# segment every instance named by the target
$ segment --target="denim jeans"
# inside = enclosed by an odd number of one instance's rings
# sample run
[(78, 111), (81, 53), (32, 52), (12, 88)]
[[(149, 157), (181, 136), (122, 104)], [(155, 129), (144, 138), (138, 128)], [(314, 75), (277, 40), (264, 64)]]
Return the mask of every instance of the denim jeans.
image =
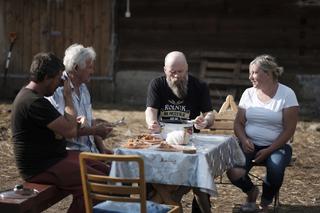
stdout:
[[(290, 145), (286, 144), (283, 147), (275, 151), (270, 155), (261, 163), (266, 167), (266, 175), (263, 184), (263, 192), (261, 198), (261, 202), (265, 205), (271, 204), (275, 195), (279, 190), (283, 182), (284, 174), (286, 166), (290, 163), (292, 155), (292, 149)], [(246, 163), (244, 167), (243, 167), (246, 171), (246, 175), (243, 177), (235, 181), (232, 181), (232, 183), (241, 189), (246, 193), (251, 190), (254, 186), (248, 174), (251, 169), (254, 165), (253, 165), (252, 161), (255, 157), (255, 156), (258, 151), (268, 147), (262, 146), (255, 146), (255, 151), (251, 153), (244, 153), (246, 159)]]

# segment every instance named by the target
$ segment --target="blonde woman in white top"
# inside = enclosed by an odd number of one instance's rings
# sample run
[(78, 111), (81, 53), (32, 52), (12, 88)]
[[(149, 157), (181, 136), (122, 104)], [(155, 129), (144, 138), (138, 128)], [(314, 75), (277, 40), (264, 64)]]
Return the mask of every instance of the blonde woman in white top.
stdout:
[(236, 117), (234, 125), (234, 131), (240, 142), (243, 151), (246, 157), (246, 165), (243, 167), (236, 167), (228, 171), (228, 176), (232, 183), (238, 187), (247, 194), (247, 202), (241, 206), (242, 211), (247, 212), (256, 210), (256, 200), (259, 194), (259, 189), (252, 182), (248, 174), (254, 163), (263, 163), (267, 169), (266, 177), (263, 186), (263, 190), (260, 205), (261, 212), (267, 212), (269, 204), (271, 204), (275, 195), (282, 185), (285, 169), (291, 160), (292, 152), (292, 148), (288, 143), (294, 134), (298, 118), (299, 105), (294, 91), (288, 87), (278, 82), (279, 77), (283, 71), (282, 67), (279, 67), (273, 57), (269, 55), (262, 55), (257, 57), (250, 63), (249, 70), (249, 78), (253, 86), (245, 90), (239, 103), (239, 110)]

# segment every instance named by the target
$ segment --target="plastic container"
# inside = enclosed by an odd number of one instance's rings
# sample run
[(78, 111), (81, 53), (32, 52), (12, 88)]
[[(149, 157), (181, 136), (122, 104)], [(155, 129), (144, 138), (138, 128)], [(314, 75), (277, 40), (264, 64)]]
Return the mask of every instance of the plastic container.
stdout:
[(35, 189), (24, 188), (23, 185), (16, 185), (14, 188), (0, 193), (0, 199), (24, 199), (32, 197), (37, 195), (39, 192)]
[(180, 130), (184, 132), (184, 137), (180, 144), (188, 144), (193, 133), (193, 123), (189, 123), (181, 121), (183, 122), (179, 123), (168, 123), (160, 122), (161, 128), (161, 137), (164, 139), (166, 139), (168, 134), (171, 132)]

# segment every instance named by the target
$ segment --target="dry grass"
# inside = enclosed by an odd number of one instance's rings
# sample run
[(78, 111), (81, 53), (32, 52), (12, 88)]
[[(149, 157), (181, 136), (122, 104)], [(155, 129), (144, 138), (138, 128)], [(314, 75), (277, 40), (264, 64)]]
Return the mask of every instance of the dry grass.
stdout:
[[(282, 204), (278, 212), (302, 212), (311, 213), (320, 212), (320, 141), (320, 122), (312, 121), (299, 121), (293, 145), (294, 153), (296, 160), (293, 167), (289, 167), (286, 172), (284, 183), (280, 193), (280, 201)], [(115, 128), (110, 137), (104, 141), (105, 145), (110, 148), (118, 147), (131, 136), (146, 131), (143, 108), (135, 109), (110, 105), (99, 105), (94, 111), (94, 116), (110, 121), (114, 121), (124, 116), (126, 119), (127, 125)], [(17, 183), (22, 182), (15, 167), (13, 153), (9, 135), (10, 121), (10, 104), (0, 104), (0, 151), (1, 163), (0, 182), (1, 180), (0, 190), (11, 188)], [(230, 185), (218, 185), (219, 196), (211, 198), (213, 212), (239, 212), (239, 206), (246, 197), (238, 189)], [(70, 195), (61, 202), (44, 212), (66, 212), (71, 199)], [(188, 193), (182, 200), (184, 212), (190, 212), (192, 194)], [(254, 172), (260, 174), (264, 173), (263, 169), (259, 169)]]

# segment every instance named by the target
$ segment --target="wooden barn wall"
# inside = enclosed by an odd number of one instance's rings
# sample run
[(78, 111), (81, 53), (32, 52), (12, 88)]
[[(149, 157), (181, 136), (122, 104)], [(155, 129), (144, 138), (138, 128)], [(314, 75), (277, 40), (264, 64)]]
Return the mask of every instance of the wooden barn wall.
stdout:
[[(111, 44), (112, 22), (112, 0), (17, 0), (0, 0), (0, 35), (1, 65), (4, 63), (10, 43), (8, 36), (9, 32), (17, 32), (17, 39), (13, 47), (12, 56), (7, 79), (11, 82), (18, 81), (25, 78), (28, 74), (28, 72), (33, 55), (42, 51), (52, 51), (62, 59), (64, 55), (64, 50), (70, 45), (74, 43), (79, 43), (85, 46), (92, 46), (95, 50), (97, 54), (94, 77), (99, 80), (104, 79), (110, 79), (112, 74), (112, 59)], [(97, 90), (96, 93), (101, 93), (99, 86), (99, 81), (92, 80), (91, 88)], [(16, 83), (20, 86), (21, 83)], [(12, 89), (17, 90), (17, 88)]]
[(230, 0), (203, 0), (199, 1), (193, 0), (130, 0), (130, 6), (131, 18), (125, 18), (126, 1), (120, 0), (118, 4), (117, 26), (118, 42), (118, 60), (117, 67), (121, 70), (131, 69), (142, 70), (149, 70), (155, 67), (161, 68), (163, 59), (166, 53), (173, 50), (183, 50), (191, 61), (197, 63), (204, 52), (242, 52), (254, 54), (268, 53), (277, 56), (281, 62), (293, 72), (303, 69), (309, 73), (319, 73), (320, 45), (320, 7), (316, 1), (290, 0), (271, 0), (267, 1), (247, 0), (234, 1)]

